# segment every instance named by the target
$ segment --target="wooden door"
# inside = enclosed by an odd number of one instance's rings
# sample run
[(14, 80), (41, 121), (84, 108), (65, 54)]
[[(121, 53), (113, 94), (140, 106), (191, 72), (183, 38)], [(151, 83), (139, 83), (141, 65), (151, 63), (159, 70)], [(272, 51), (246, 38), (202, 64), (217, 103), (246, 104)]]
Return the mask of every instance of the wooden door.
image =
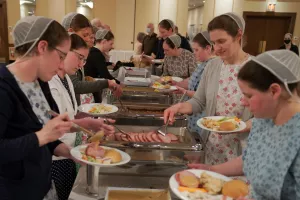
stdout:
[(296, 15), (295, 13), (270, 13), (248, 12), (244, 12), (244, 16), (246, 23), (245, 35), (247, 36), (247, 44), (244, 49), (248, 53), (252, 55), (257, 55), (265, 51), (279, 49), (280, 46), (283, 45), (283, 40), (285, 33), (293, 33), (295, 23)]
[(9, 58), (8, 41), (8, 33), (7, 16), (7, 10), (6, 1), (2, 1), (0, 0), (0, 11), (1, 15), (0, 20), (0, 62), (3, 62), (8, 63)]

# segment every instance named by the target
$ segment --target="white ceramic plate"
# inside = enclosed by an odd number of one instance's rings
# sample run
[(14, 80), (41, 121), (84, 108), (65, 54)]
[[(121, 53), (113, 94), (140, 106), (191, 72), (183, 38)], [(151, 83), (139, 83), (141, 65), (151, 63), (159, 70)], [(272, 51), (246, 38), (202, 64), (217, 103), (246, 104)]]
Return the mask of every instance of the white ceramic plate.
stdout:
[(155, 75), (151, 75), (151, 80), (156, 81), (160, 80), (161, 77)]
[[(174, 194), (178, 197), (183, 200), (191, 200), (183, 194), (178, 189), (179, 185), (177, 181), (176, 180), (175, 175), (177, 174), (173, 174), (170, 179), (169, 182), (170, 189), (171, 189)], [(209, 171), (203, 170), (193, 169), (189, 169), (191, 170), (186, 170), (188, 171), (195, 174), (198, 177), (200, 177), (203, 172), (205, 172), (209, 175), (213, 176), (213, 177), (221, 179), (225, 181), (229, 181), (232, 180), (232, 179), (217, 173)], [(214, 199), (219, 199), (221, 200), (223, 195), (209, 195), (205, 193), (203, 193)]]
[(157, 64), (162, 64), (164, 61), (160, 59), (155, 59), (151, 61), (154, 63)]
[(122, 158), (122, 161), (118, 163), (106, 164), (96, 163), (87, 161), (82, 159), (82, 155), (80, 150), (85, 148), (89, 145), (81, 145), (71, 149), (71, 155), (76, 158), (76, 159), (89, 165), (95, 166), (106, 167), (111, 167), (121, 165), (123, 165), (127, 163), (131, 160), (131, 157), (126, 153), (117, 149), (103, 146), (100, 146), (103, 148), (109, 150), (109, 149), (113, 149), (117, 151), (121, 154)]
[(172, 77), (172, 80), (176, 82), (180, 82), (184, 80), (183, 79), (179, 77)]
[[(238, 126), (239, 126), (238, 128), (232, 131), (221, 131), (210, 129), (206, 127), (202, 124), (202, 122), (204, 118), (202, 118), (197, 121), (197, 125), (201, 128), (206, 130), (218, 133), (232, 133), (240, 131), (245, 129), (246, 127), (246, 123), (242, 121), (238, 122)], [(225, 117), (226, 116), (213, 116), (209, 117), (204, 117), (207, 118), (215, 120), (219, 120)]]
[(151, 87), (159, 91), (160, 92), (171, 92), (176, 90), (178, 89), (174, 86), (172, 86), (168, 89), (161, 89), (153, 86)]
[[(114, 106), (115, 105), (105, 104), (97, 103), (93, 103), (91, 104), (84, 104), (78, 107), (78, 109), (79, 111), (96, 117), (99, 116), (110, 114), (114, 113), (118, 111), (118, 107)], [(93, 106), (97, 106), (98, 105), (102, 105), (107, 106), (112, 108), (110, 112), (96, 113), (91, 113), (89, 112), (90, 110)]]
[[(129, 191), (136, 192), (134, 191), (141, 192), (162, 192), (166, 190), (158, 189), (150, 189), (136, 188), (132, 188), (116, 187), (108, 187), (107, 190), (106, 197), (105, 195), (105, 200), (109, 200), (108, 197), (110, 191)], [(171, 200), (171, 197), (169, 193), (168, 194), (168, 200)]]

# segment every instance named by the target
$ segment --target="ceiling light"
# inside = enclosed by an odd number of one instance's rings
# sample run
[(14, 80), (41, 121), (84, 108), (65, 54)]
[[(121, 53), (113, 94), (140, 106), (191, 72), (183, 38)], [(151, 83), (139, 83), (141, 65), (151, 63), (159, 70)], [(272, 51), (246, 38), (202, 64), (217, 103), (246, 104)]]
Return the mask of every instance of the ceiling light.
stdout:
[(88, 6), (89, 8), (93, 9), (93, 2), (88, 2), (84, 3), (79, 3), (84, 6)]
[(202, 2), (205, 3), (205, 0)]
[(32, 2), (31, 1), (21, 0), (20, 1), (20, 5), (25, 4), (25, 3), (32, 4)]

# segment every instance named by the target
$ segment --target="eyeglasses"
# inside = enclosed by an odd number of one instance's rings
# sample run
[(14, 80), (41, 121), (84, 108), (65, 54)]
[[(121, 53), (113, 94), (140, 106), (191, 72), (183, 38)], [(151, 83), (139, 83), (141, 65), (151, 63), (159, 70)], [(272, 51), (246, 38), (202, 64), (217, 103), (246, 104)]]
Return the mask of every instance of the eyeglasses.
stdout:
[(51, 47), (58, 52), (59, 56), (61, 61), (64, 61), (67, 55), (68, 54), (54, 47)]
[(83, 63), (81, 64), (85, 65), (87, 60), (84, 55), (81, 54), (73, 50), (71, 51), (74, 52), (76, 55), (77, 53), (78, 59)]

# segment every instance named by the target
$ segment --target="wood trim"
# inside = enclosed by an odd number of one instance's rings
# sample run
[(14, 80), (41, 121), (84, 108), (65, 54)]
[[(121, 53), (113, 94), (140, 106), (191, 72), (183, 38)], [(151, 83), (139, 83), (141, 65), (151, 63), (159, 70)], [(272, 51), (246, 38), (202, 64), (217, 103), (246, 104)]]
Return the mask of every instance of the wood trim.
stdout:
[(5, 62), (7, 62), (8, 64), (9, 58), (9, 50), (8, 33), (8, 26), (7, 9), (7, 0), (0, 0), (0, 5), (1, 3), (4, 9), (4, 13), (1, 14), (1, 17), (3, 17), (4, 27), (5, 27), (4, 32), (4, 38), (6, 38), (6, 40), (4, 40), (4, 47), (2, 48), (6, 49), (5, 56)]
[(243, 16), (245, 20), (246, 21), (248, 17), (254, 17), (252, 16), (261, 17), (286, 17), (291, 18), (291, 22), (289, 28), (289, 32), (293, 34), (294, 32), (295, 25), (297, 13), (286, 13), (270, 12), (245, 12), (244, 11)]

